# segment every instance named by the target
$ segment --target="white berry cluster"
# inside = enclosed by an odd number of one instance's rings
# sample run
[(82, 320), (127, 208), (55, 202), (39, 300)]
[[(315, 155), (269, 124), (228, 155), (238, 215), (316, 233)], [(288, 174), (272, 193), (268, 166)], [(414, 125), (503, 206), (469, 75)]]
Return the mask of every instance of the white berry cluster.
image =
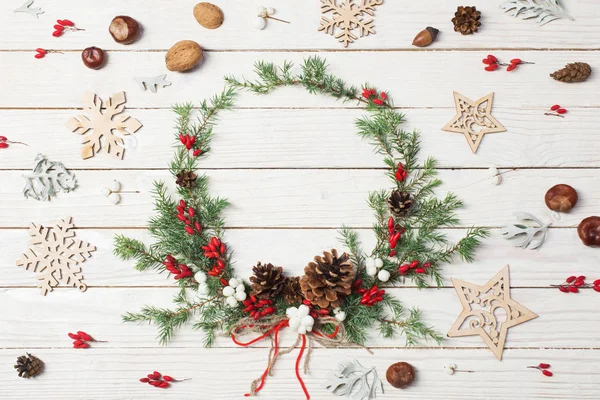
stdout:
[(366, 267), (366, 271), (369, 276), (376, 276), (382, 282), (387, 282), (390, 278), (390, 272), (386, 270), (382, 270), (383, 264), (383, 259), (370, 257), (367, 258), (365, 263)]
[(341, 310), (341, 309), (342, 308), (338, 307), (333, 310), (334, 316), (338, 321), (343, 322), (346, 318), (346, 312)]
[(208, 292), (208, 288), (206, 284), (207, 278), (207, 277), (206, 273), (202, 271), (199, 271), (195, 273), (194, 278), (198, 283), (199, 285), (198, 290), (198, 294), (202, 295), (206, 295)]
[(241, 301), (246, 300), (247, 296), (245, 286), (241, 280), (235, 278), (231, 278), (228, 283), (230, 285), (223, 287), (223, 294), (226, 298), (225, 301), (229, 306), (234, 307)]
[(104, 196), (108, 198), (111, 203), (116, 205), (120, 202), (121, 198), (119, 194), (121, 187), (121, 183), (115, 180), (114, 180), (110, 186), (111, 187), (106, 187), (102, 188), (101, 193)]
[(286, 310), (286, 313), (289, 319), (289, 327), (293, 330), (300, 334), (305, 334), (308, 332), (312, 331), (314, 323), (314, 318), (309, 315), (310, 310), (309, 307), (303, 304), (298, 307), (291, 307)]

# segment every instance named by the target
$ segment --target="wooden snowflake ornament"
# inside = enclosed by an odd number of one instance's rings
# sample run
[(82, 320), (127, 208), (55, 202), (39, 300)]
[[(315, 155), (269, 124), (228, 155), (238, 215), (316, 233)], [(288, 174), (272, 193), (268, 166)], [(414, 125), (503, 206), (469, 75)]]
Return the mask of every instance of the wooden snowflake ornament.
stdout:
[(464, 135), (473, 153), (476, 153), (484, 135), (490, 133), (502, 132), (507, 131), (491, 114), (494, 93), (493, 92), (481, 98), (474, 102), (461, 94), (453, 91), (456, 110), (456, 114), (451, 121), (444, 126), (442, 130), (450, 132), (460, 133)]
[(492, 278), (492, 279), (483, 286), (477, 285), (459, 280), (451, 279), (463, 308), (462, 312), (448, 333), (448, 337), (456, 337), (480, 335), (497, 359), (501, 361), (508, 329), (515, 326), (536, 318), (537, 315), (513, 300), (510, 296), (510, 285), (509, 266), (507, 265)]
[[(382, 4), (384, 0), (321, 0), (321, 14), (333, 13), (330, 19), (323, 15), (318, 30), (324, 32), (333, 36), (346, 47), (359, 38), (353, 33), (354, 28), (358, 30), (360, 37), (367, 36), (370, 34), (375, 34), (373, 19), (367, 19), (366, 15), (374, 16), (375, 7)], [(335, 28), (342, 31), (334, 35)]]
[(75, 238), (74, 225), (70, 216), (58, 222), (52, 229), (32, 223), (28, 232), (31, 237), (29, 249), (24, 253), (22, 258), (16, 261), (16, 265), (38, 273), (37, 279), (41, 282), (37, 285), (44, 296), (62, 281), (66, 284), (77, 288), (82, 292), (86, 290), (87, 286), (82, 280), (80, 262), (84, 262), (96, 248), (90, 244)]
[(104, 112), (102, 109), (103, 101), (97, 96), (89, 91), (84, 94), (84, 108), (90, 115), (90, 117), (82, 114), (71, 118), (66, 125), (71, 131), (83, 136), (81, 154), (83, 159), (87, 159), (92, 157), (104, 148), (106, 152), (122, 160), (124, 153), (124, 143), (123, 136), (132, 134), (141, 128), (142, 124), (135, 118), (125, 115), (119, 115), (124, 111), (126, 99), (125, 92), (120, 92), (113, 95), (106, 102)]

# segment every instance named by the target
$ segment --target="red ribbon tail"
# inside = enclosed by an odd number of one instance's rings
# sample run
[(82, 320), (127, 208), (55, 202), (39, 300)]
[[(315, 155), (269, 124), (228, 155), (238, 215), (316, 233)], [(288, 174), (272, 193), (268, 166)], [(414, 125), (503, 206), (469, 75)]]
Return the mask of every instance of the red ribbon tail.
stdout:
[(310, 396), (304, 383), (300, 375), (299, 370), (299, 365), (303, 354), (306, 347), (306, 335), (302, 334), (302, 344), (295, 365), (295, 370), (296, 376), (306, 397), (307, 400), (309, 400)]

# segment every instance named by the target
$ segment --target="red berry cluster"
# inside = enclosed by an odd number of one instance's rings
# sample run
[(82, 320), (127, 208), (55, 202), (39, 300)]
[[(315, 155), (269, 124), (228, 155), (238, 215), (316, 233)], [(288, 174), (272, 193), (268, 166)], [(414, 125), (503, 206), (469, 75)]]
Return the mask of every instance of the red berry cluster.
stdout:
[(153, 373), (149, 374), (145, 377), (140, 379), (140, 382), (149, 384), (152, 386), (159, 388), (168, 388), (172, 382), (180, 382), (188, 379), (177, 380), (167, 375), (162, 376), (161, 372), (155, 371)]
[(174, 279), (179, 280), (185, 278), (192, 277), (193, 273), (187, 265), (183, 264), (179, 264), (177, 260), (171, 255), (166, 255), (166, 259), (163, 263), (168, 271), (172, 274), (174, 274)]
[(188, 234), (192, 235), (196, 233), (199, 234), (201, 233), (203, 228), (199, 221), (193, 221), (196, 215), (195, 211), (192, 207), (188, 207), (186, 202), (182, 199), (181, 199), (177, 208), (178, 213), (177, 218), (182, 221), (185, 225), (185, 230)]
[(383, 296), (386, 292), (382, 289), (379, 289), (377, 285), (373, 285), (370, 289), (362, 288), (357, 289), (357, 293), (363, 295), (359, 303), (370, 307), (377, 303), (383, 301)]
[(366, 99), (371, 101), (373, 103), (380, 106), (384, 104), (387, 99), (387, 94), (384, 92), (380, 92), (378, 96), (375, 90), (376, 89), (371, 89), (363, 88), (362, 97)]
[(226, 253), (226, 247), (224, 243), (216, 237), (212, 237), (208, 244), (201, 247), (204, 251), (204, 256), (210, 259), (215, 259), (216, 263), (213, 267), (207, 274), (214, 277), (220, 275), (225, 268), (225, 263), (222, 258)]
[[(83, 30), (85, 29), (76, 28), (74, 23), (71, 21), (66, 19), (62, 20), (58, 19), (55, 25), (54, 24), (54, 29), (55, 29), (52, 35), (55, 37), (59, 37), (62, 36), (65, 31), (78, 31)], [(35, 57), (38, 58), (42, 58), (40, 57)]]
[(397, 181), (402, 182), (406, 179), (407, 175), (407, 172), (404, 167), (403, 164), (399, 163), (397, 167), (397, 169), (395, 173), (395, 177)]
[(90, 347), (89, 342), (103, 342), (101, 341), (95, 340), (94, 338), (85, 332), (81, 331), (77, 331), (77, 333), (76, 334), (72, 333), (68, 333), (69, 337), (74, 340), (73, 345), (74, 348), (79, 349), (86, 349)]
[(399, 267), (398, 271), (400, 275), (406, 275), (410, 273), (412, 270), (416, 274), (424, 274), (428, 271), (426, 270), (432, 266), (431, 262), (427, 262), (422, 264), (417, 260), (413, 260), (410, 264), (403, 264), (403, 265)]
[(400, 228), (396, 227), (393, 217), (388, 218), (388, 239), (390, 250), (389, 256), (392, 257), (396, 255), (395, 249), (399, 240), (401, 236), (405, 231), (405, 228)]
[(592, 288), (595, 292), (600, 292), (600, 279), (595, 280), (592, 284), (585, 283), (586, 277), (584, 276), (569, 276), (565, 281), (565, 282), (559, 285), (550, 285), (556, 287), (563, 293), (578, 293), (579, 289), (586, 288)]
[(186, 148), (188, 150), (194, 149), (193, 153), (192, 153), (194, 157), (196, 157), (202, 154), (202, 150), (199, 148), (195, 148), (196, 141), (196, 137), (191, 135), (186, 135), (180, 134), (179, 137), (180, 141)]
[(500, 66), (507, 66), (506, 71), (510, 72), (517, 68), (518, 65), (525, 64), (535, 64), (530, 62), (525, 62), (518, 58), (511, 59), (510, 64), (500, 63), (496, 57), (490, 54), (485, 58), (481, 61), (487, 66), (484, 69), (489, 72), (494, 71)]
[(0, 136), (0, 149), (4, 149), (9, 147), (9, 144), (21, 144), (26, 145), (25, 143), (21, 142), (9, 141), (7, 137), (3, 136)]
[(552, 377), (553, 375), (553, 373), (548, 369), (551, 367), (550, 364), (544, 363), (540, 363), (539, 365), (535, 366), (528, 366), (527, 368), (537, 369), (541, 371), (543, 375), (547, 376), (548, 377)]
[(567, 113), (567, 109), (563, 108), (558, 104), (556, 104), (552, 106), (549, 111), (544, 114), (545, 115), (550, 115), (564, 118), (564, 115), (562, 115)]
[(242, 302), (245, 307), (243, 310), (244, 312), (249, 313), (250, 317), (256, 320), (262, 317), (276, 313), (276, 309), (273, 305), (272, 300), (264, 299), (258, 299), (252, 295)]
[(320, 316), (325, 316), (330, 314), (330, 310), (326, 309), (316, 309), (312, 308), (314, 307), (312, 303), (308, 300), (304, 299), (302, 303), (310, 308), (309, 315), (314, 318), (316, 319)]

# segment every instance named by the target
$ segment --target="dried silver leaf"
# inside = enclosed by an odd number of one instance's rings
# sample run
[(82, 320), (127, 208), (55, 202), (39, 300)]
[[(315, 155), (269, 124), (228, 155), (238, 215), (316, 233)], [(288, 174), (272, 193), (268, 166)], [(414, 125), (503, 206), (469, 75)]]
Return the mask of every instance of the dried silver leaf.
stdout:
[(368, 400), (376, 398), (377, 392), (383, 393), (383, 387), (382, 383), (379, 379), (375, 367), (367, 368), (364, 367), (356, 360), (349, 363), (340, 363), (335, 371), (331, 374), (325, 387), (330, 393), (339, 396), (346, 396), (351, 400)]
[(536, 19), (536, 23), (541, 26), (557, 19), (564, 18), (574, 20), (566, 13), (559, 0), (508, 0), (499, 6), (505, 11), (515, 17), (519, 17), (522, 19)]
[(23, 190), (25, 197), (29, 197), (41, 201), (49, 201), (51, 197), (56, 195), (57, 192), (69, 192), (75, 189), (77, 183), (75, 176), (72, 172), (67, 170), (63, 164), (59, 162), (49, 161), (43, 154), (38, 154), (35, 160), (35, 166), (31, 174), (23, 175), (26, 180), (26, 184)]
[(169, 86), (172, 84), (171, 82), (166, 80), (166, 74), (153, 77), (135, 77), (134, 80), (140, 85), (141, 89), (145, 91), (149, 88), (152, 93), (157, 93), (157, 90), (159, 87), (162, 88)]
[(44, 11), (40, 8), (31, 8), (29, 7), (33, 4), (34, 0), (27, 0), (22, 6), (14, 10), (14, 12), (20, 12), (27, 13), (39, 19), (39, 15), (44, 13)]
[(517, 239), (515, 242), (515, 246), (523, 248), (523, 249), (528, 248), (533, 250), (541, 247), (545, 240), (547, 234), (548, 228), (552, 223), (545, 224), (540, 220), (531, 214), (524, 212), (518, 212), (514, 214), (518, 220), (525, 222), (531, 221), (535, 222), (538, 226), (529, 226), (521, 224), (516, 224), (506, 227), (502, 232), (502, 233), (506, 239)]

